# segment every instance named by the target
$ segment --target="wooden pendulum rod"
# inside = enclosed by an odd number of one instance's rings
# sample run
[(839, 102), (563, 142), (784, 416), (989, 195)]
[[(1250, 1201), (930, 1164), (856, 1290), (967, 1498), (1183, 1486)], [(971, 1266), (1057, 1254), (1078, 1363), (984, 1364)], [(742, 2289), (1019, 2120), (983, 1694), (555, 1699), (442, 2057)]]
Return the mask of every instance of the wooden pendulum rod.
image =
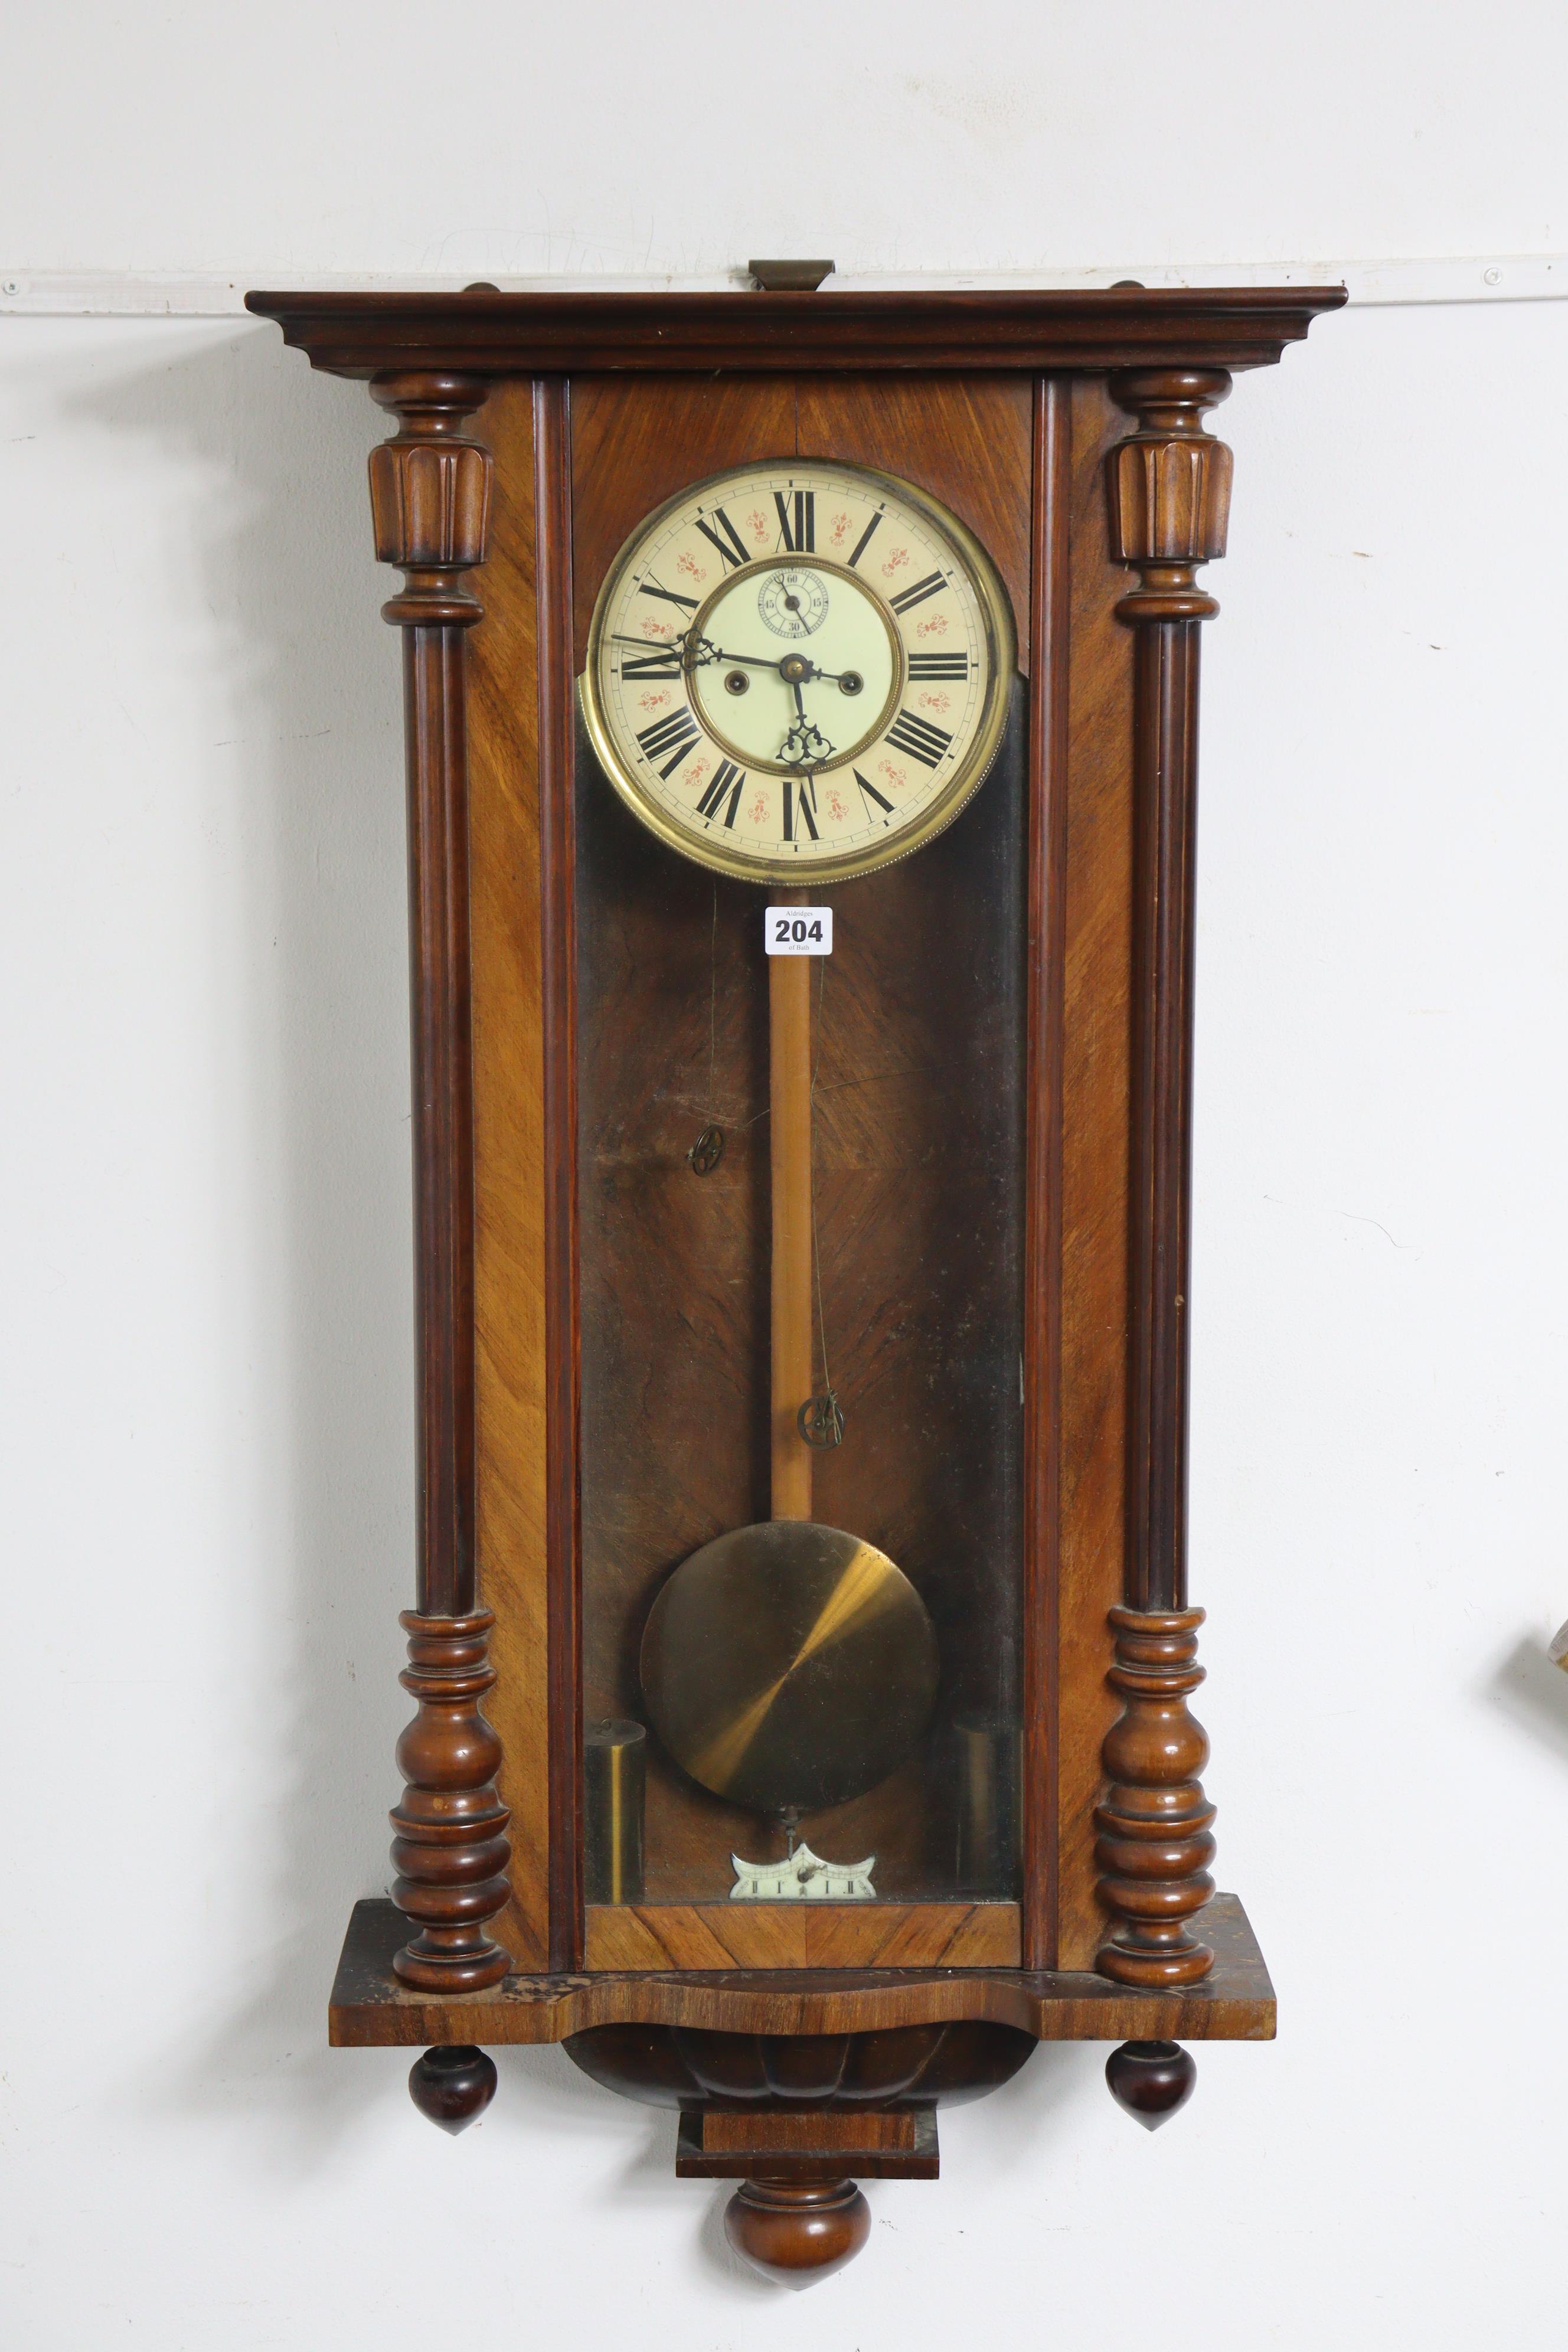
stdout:
[[(813, 1453), (800, 1432), (799, 1416), (813, 1393), (812, 1296), (812, 989), (815, 958), (785, 954), (770, 956), (770, 1112), (772, 1218), (771, 1329), (771, 1515), (773, 1519), (809, 1520), (813, 1515)], [(803, 905), (806, 895), (798, 891), (780, 894), (775, 903)]]

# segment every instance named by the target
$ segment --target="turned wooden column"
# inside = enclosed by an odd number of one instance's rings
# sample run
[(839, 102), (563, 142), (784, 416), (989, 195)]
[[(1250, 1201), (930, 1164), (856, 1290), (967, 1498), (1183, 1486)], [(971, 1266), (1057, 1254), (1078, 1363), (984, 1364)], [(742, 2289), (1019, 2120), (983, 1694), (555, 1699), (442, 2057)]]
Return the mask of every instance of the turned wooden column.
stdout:
[(1204, 1613), (1185, 1606), (1193, 989), (1199, 642), (1202, 623), (1219, 608), (1195, 581), (1196, 566), (1225, 553), (1232, 453), (1206, 432), (1204, 412), (1226, 396), (1231, 380), (1224, 371), (1163, 367), (1112, 374), (1113, 397), (1137, 418), (1139, 430), (1110, 453), (1109, 485), (1112, 553), (1141, 576), (1116, 611), (1134, 633), (1133, 1022), (1129, 1253), (1130, 1383), (1123, 1606), (1110, 1612), (1117, 1647), (1110, 1679), (1126, 1704), (1102, 1750), (1110, 1788), (1097, 1816), (1100, 1894), (1114, 1924), (1097, 1967), (1115, 1980), (1148, 1987), (1194, 1982), (1208, 1973), (1213, 1955), (1190, 1937), (1186, 1923), (1211, 1895), (1212, 1814), (1198, 1780), (1208, 1746), (1185, 1701), (1201, 1678), (1194, 1633)]
[(1187, 1708), (1187, 1696), (1205, 1676), (1195, 1661), (1196, 1630), (1204, 1612), (1112, 1611), (1116, 1656), (1108, 1678), (1123, 1701), (1123, 1712), (1106, 1737), (1101, 1758), (1110, 1785), (1096, 1815), (1100, 1895), (1115, 1925), (1096, 1962), (1099, 1972), (1119, 1982), (1154, 1989), (1199, 1981), (1213, 1966), (1213, 1951), (1193, 1940), (1187, 1926), (1215, 1891), (1207, 1868), (1215, 1850), (1211, 1826), (1215, 1817), (1198, 1777), (1210, 1752), (1205, 1733)]
[(373, 396), (398, 416), (398, 432), (371, 454), (369, 477), (377, 558), (405, 570), (405, 588), (384, 607), (384, 617), (403, 630), (408, 815), (418, 1432), (416, 1607), (403, 1617), (410, 1662), (401, 1679), (419, 1706), (396, 1750), (406, 1785), (394, 1814), (395, 1900), (419, 1930), (393, 1963), (405, 1982), (437, 1991), (462, 1991), (493, 1984), (508, 1971), (510, 1957), (485, 1931), (508, 1899), (506, 1813), (493, 1783), (501, 1748), (479, 1706), (496, 1678), (487, 1658), (490, 1613), (478, 1607), (475, 1568), (473, 1168), (465, 681), (466, 632), (482, 616), (461, 575), (483, 559), (492, 468), (489, 451), (461, 430), (489, 390), (484, 378), (434, 371), (386, 373), (372, 380)]

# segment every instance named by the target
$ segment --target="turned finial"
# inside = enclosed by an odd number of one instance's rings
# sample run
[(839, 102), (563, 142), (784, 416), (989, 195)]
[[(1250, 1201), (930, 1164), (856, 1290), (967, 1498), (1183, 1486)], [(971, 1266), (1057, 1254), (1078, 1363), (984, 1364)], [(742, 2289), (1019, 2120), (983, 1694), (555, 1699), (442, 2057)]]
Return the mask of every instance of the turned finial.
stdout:
[(1196, 2082), (1196, 2067), (1192, 2056), (1176, 2042), (1168, 2041), (1141, 2041), (1125, 2042), (1111, 2053), (1105, 2070), (1108, 2085), (1115, 2101), (1126, 2113), (1150, 2131), (1157, 2129), (1187, 2103)]
[(742, 2180), (725, 2210), (725, 2230), (730, 2244), (754, 2270), (782, 2284), (799, 2290), (844, 2267), (864, 2248), (869, 2233), (870, 2215), (865, 2198), (853, 2180), (807, 2181), (756, 2178)]
[(499, 2082), (495, 2063), (484, 2050), (473, 2045), (439, 2045), (426, 2051), (412, 2067), (408, 2080), (409, 2094), (419, 2113), (454, 2137), (465, 2129), (485, 2111), (493, 2097)]

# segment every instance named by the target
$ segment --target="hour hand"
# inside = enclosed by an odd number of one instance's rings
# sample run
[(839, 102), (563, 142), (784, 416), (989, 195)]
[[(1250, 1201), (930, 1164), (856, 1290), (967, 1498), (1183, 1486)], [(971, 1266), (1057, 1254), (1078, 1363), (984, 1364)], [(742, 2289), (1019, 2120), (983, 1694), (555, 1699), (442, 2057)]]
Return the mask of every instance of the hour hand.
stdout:
[(833, 755), (835, 747), (815, 724), (803, 716), (788, 731), (778, 755), (781, 761), (790, 765), (815, 768), (821, 766)]
[(781, 760), (793, 765), (820, 767), (831, 755), (835, 748), (810, 719), (805, 711), (801, 684), (797, 677), (789, 680), (795, 698), (798, 718), (786, 735), (779, 755)]

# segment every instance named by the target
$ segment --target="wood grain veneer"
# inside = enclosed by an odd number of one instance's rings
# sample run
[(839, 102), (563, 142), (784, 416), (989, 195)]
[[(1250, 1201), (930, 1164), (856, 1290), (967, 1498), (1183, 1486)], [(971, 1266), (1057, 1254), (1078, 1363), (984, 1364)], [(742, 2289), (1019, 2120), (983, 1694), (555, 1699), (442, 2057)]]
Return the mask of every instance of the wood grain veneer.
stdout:
[(573, 533), (570, 385), (561, 377), (545, 377), (534, 383), (535, 529), (538, 549), (541, 990), (543, 1044), (545, 1284), (545, 1379), (548, 1404), (545, 1579), (548, 1600), (550, 1876), (550, 1955), (552, 1968), (574, 1967), (581, 1958), (583, 1927), (580, 1396), (576, 849), (574, 665), (572, 661)]
[(772, 1904), (726, 1903), (589, 1908), (585, 1963), (591, 1969), (786, 1969), (978, 1967), (1018, 1967), (1021, 1955), (1017, 1905), (1004, 1903), (902, 1905), (879, 1902)]
[(819, 2182), (841, 2178), (934, 2179), (940, 2176), (937, 2116), (932, 2106), (872, 2111), (747, 2114), (711, 2108), (683, 2114), (679, 2129), (676, 2165), (677, 2178), (765, 2179), (770, 2195), (792, 2182)]
[(953, 511), (981, 541), (1001, 574), (1012, 604), (1021, 673), (1030, 670), (1032, 387), (1027, 379), (977, 372), (961, 380), (915, 374), (796, 378), (796, 454), (864, 465), (910, 479)]
[(1204, 1925), (1215, 1954), (1215, 1969), (1201, 1985), (1163, 1991), (1134, 1991), (1089, 1971), (910, 1970), (615, 1972), (540, 1976), (514, 1974), (489, 1992), (444, 2001), (399, 1984), (390, 1957), (405, 1927), (389, 1903), (365, 1900), (354, 1907), (331, 1995), (328, 2032), (334, 2046), (543, 2042), (616, 2021), (685, 2026), (724, 2032), (798, 2035), (854, 2033), (934, 2022), (981, 2020), (1012, 2026), (1045, 2040), (1270, 2040), (1277, 2025), (1273, 1989), (1243, 1907), (1234, 1895), (1219, 1895), (1211, 1904)]
[(486, 620), (469, 639), (469, 866), (474, 1042), (477, 1522), (482, 1590), (496, 1619), (490, 1647), (498, 1680), (485, 1705), (504, 1751), (498, 1781), (511, 1813), (511, 1901), (494, 1927), (520, 1968), (549, 1967), (549, 1743), (547, 1599), (542, 1575), (547, 1521), (546, 1268), (534, 434), (532, 385), (512, 383), (496, 386), (484, 415), (496, 473), (488, 560), (475, 577)]
[(1128, 577), (1110, 554), (1104, 484), (1105, 457), (1126, 428), (1100, 378), (1072, 380), (1069, 496), (1071, 650), (1068, 688), (1061, 1135), (1058, 1597), (1058, 1966), (1090, 1967), (1103, 1930), (1092, 1857), (1094, 1810), (1102, 1786), (1100, 1746), (1117, 1709), (1104, 1678), (1112, 1658), (1107, 1612), (1122, 1598), (1128, 1307), (1128, 1189), (1133, 790), (1131, 634), (1115, 616)]
[(1026, 1630), (1019, 1801), (1024, 1960), (1030, 1967), (1055, 1967), (1058, 1957), (1058, 1891), (1060, 1853), (1059, 1688), (1063, 1076), (1071, 601), (1072, 384), (1068, 378), (1048, 376), (1033, 386), (1030, 637), (1036, 650), (1028, 694), (1026, 1249), (1024, 1280), (1024, 1433), (1023, 1604)]

